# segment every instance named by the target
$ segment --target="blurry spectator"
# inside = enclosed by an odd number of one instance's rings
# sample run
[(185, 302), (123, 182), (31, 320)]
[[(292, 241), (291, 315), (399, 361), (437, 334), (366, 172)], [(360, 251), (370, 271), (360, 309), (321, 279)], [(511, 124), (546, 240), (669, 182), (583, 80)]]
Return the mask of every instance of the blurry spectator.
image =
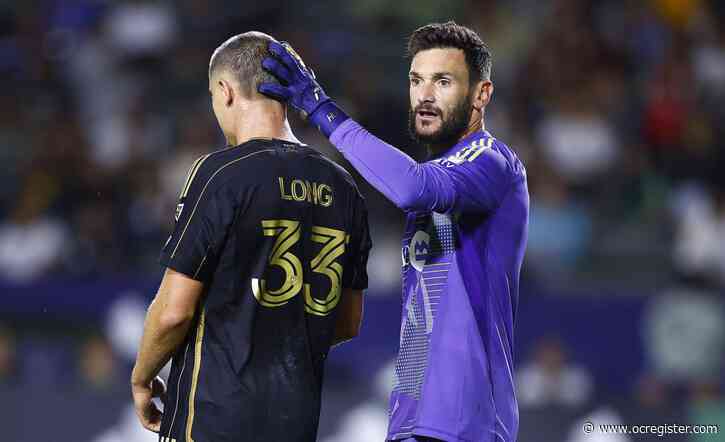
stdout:
[(624, 14), (627, 19), (626, 32), (623, 37), (629, 49), (631, 58), (637, 62), (635, 67), (638, 71), (648, 73), (652, 66), (661, 62), (670, 42), (670, 31), (665, 24), (660, 21), (652, 9), (640, 4), (632, 3), (630, 8)]
[(668, 381), (685, 381), (689, 382), (702, 378), (707, 378), (721, 374), (725, 345), (725, 314), (722, 301), (711, 294), (688, 288), (672, 289), (653, 298), (643, 319), (645, 346), (649, 360), (657, 376)]
[(701, 45), (693, 51), (693, 62), (694, 74), (701, 93), (707, 102), (714, 104), (725, 97), (725, 28), (714, 23), (711, 37), (708, 35)]
[(105, 338), (99, 335), (94, 335), (85, 340), (81, 347), (78, 364), (79, 374), (79, 379), (82, 387), (92, 390), (96, 390), (100, 391), (107, 390), (126, 384), (125, 379), (120, 379), (117, 372), (116, 361), (115, 356), (109, 343)]
[(676, 268), (687, 276), (696, 277), (720, 284), (725, 283), (725, 220), (725, 192), (720, 191), (713, 194), (708, 188), (696, 183), (689, 183), (680, 187), (674, 195), (673, 202), (674, 213), (677, 223), (677, 230), (675, 238), (675, 247), (673, 257)]
[(15, 336), (11, 329), (1, 324), (0, 325), (0, 385), (13, 385), (17, 380), (18, 372), (17, 372), (16, 349), (16, 343)]
[(538, 129), (538, 139), (543, 148), (544, 156), (552, 169), (567, 180), (577, 184), (590, 184), (592, 180), (602, 175), (613, 166), (619, 154), (620, 146), (618, 137), (614, 129), (597, 110), (587, 88), (572, 88), (555, 103), (555, 108), (543, 120)]
[[(145, 104), (138, 98), (128, 100), (126, 113), (110, 114), (96, 119), (91, 131), (91, 135), (94, 142), (92, 157), (94, 163), (106, 169), (113, 171), (121, 170), (135, 160), (150, 158), (158, 162), (159, 155), (167, 150), (171, 143), (171, 134), (170, 125), (166, 118), (152, 113), (144, 108)], [(138, 84), (137, 89), (143, 89), (143, 85)]]
[(576, 269), (579, 262), (587, 253), (591, 241), (592, 227), (591, 216), (583, 205), (576, 202), (572, 196), (568, 187), (561, 177), (542, 169), (533, 179), (532, 193), (535, 197), (532, 202), (529, 224), (529, 236), (526, 261), (540, 278), (561, 278), (572, 273)]
[(117, 354), (128, 362), (132, 363), (135, 362), (139, 344), (142, 336), (147, 304), (139, 294), (134, 292), (126, 292), (119, 295), (117, 299), (111, 304), (108, 310), (105, 330), (111, 344)]
[(541, 340), (534, 350), (533, 360), (523, 365), (517, 372), (517, 398), (522, 407), (542, 407), (550, 405), (561, 405), (574, 407), (583, 405), (590, 399), (593, 388), (591, 376), (586, 370), (567, 361), (567, 355), (560, 341), (554, 338), (547, 338)]
[(58, 265), (69, 246), (69, 238), (67, 228), (58, 220), (53, 218), (47, 214), (48, 199), (43, 180), (31, 181), (21, 193), (17, 204), (6, 221), (0, 223), (0, 277), (19, 283), (26, 283), (41, 276)]
[(153, 55), (159, 56), (173, 43), (177, 33), (177, 21), (173, 11), (168, 3), (162, 2), (128, 1), (117, 3), (106, 19), (106, 25), (108, 38), (114, 47), (128, 56), (139, 57)]
[[(177, 202), (178, 196), (187, 174), (195, 161), (201, 156), (224, 147), (216, 136), (218, 129), (206, 116), (208, 111), (203, 113), (199, 110), (199, 115), (192, 113), (181, 116), (178, 126), (178, 140), (173, 150), (173, 155), (163, 159), (163, 165), (157, 169), (157, 179), (160, 183), (162, 192), (161, 197), (169, 207), (173, 208)], [(168, 211), (166, 215), (171, 216), (174, 211)]]
[(669, 174), (675, 176), (682, 176), (684, 165), (681, 161), (689, 147), (685, 139), (686, 128), (693, 109), (693, 95), (682, 86), (692, 83), (688, 64), (683, 64), (680, 59), (685, 55), (680, 52), (673, 50), (668, 55), (668, 59), (656, 69), (649, 82), (645, 85), (646, 97), (645, 106), (643, 110), (643, 137), (654, 153), (658, 166), (662, 168)]

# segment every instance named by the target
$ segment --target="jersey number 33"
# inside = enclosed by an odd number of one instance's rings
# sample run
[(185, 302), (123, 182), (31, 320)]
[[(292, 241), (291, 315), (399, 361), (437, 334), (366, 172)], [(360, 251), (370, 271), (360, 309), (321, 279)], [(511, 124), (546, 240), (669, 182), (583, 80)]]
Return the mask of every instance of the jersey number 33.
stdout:
[(310, 241), (321, 244), (322, 248), (310, 262), (310, 267), (313, 272), (326, 276), (330, 282), (330, 289), (324, 298), (319, 299), (312, 296), (310, 284), (304, 281), (302, 261), (290, 250), (302, 237), (300, 221), (277, 219), (275, 220), (262, 220), (263, 235), (276, 238), (269, 257), (268, 264), (279, 268), (285, 273), (281, 287), (272, 290), (268, 287), (265, 279), (251, 278), (251, 285), (254, 296), (261, 305), (267, 307), (280, 307), (286, 304), (303, 290), (304, 294), (305, 311), (313, 315), (327, 316), (339, 302), (343, 269), (337, 258), (344, 254), (349, 237), (344, 231), (320, 226), (311, 226)]

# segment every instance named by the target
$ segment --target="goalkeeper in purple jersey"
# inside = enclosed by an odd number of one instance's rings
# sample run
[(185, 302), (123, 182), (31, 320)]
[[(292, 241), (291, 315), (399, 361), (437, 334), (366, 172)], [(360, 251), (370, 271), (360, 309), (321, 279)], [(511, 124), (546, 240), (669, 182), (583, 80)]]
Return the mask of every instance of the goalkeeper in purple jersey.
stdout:
[(288, 103), (302, 111), (369, 182), (406, 213), (406, 227), (403, 242), (403, 305), (400, 344), (390, 405), (388, 440), (424, 441), (515, 442), (518, 428), (518, 411), (513, 382), (513, 331), (518, 299), (519, 276), (527, 238), (529, 199), (525, 169), (514, 152), (484, 128), (484, 111), (492, 97), (491, 53), (473, 30), (450, 22), (425, 26), (412, 33), (408, 45), (411, 64), (409, 75), (410, 131), (414, 140), (426, 146), (431, 157), (420, 164), (399, 150), (376, 138), (344, 113), (324, 92), (310, 71), (290, 46), (270, 43), (271, 56), (263, 61), (263, 67), (275, 75), (282, 84), (261, 84), (260, 92)]

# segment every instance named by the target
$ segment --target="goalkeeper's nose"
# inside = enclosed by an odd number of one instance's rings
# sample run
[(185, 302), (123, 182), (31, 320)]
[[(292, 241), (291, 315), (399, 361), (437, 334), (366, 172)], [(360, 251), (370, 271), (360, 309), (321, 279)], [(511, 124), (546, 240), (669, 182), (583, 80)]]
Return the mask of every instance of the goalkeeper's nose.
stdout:
[(431, 103), (435, 103), (436, 100), (435, 95), (434, 83), (425, 81), (418, 89), (419, 93), (418, 99), (419, 105), (423, 105)]

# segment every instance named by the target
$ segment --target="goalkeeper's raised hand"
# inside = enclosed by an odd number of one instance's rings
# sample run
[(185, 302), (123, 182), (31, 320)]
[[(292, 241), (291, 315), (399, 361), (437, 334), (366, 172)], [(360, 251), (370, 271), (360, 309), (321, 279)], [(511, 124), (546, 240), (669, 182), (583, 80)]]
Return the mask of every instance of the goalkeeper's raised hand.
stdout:
[(268, 48), (272, 56), (264, 59), (261, 66), (276, 77), (280, 83), (264, 83), (259, 86), (259, 92), (277, 100), (287, 103), (300, 111), (306, 119), (316, 126), (327, 138), (343, 122), (349, 118), (325, 93), (316, 80), (313, 71), (307, 68), (300, 57), (288, 43), (270, 42)]

